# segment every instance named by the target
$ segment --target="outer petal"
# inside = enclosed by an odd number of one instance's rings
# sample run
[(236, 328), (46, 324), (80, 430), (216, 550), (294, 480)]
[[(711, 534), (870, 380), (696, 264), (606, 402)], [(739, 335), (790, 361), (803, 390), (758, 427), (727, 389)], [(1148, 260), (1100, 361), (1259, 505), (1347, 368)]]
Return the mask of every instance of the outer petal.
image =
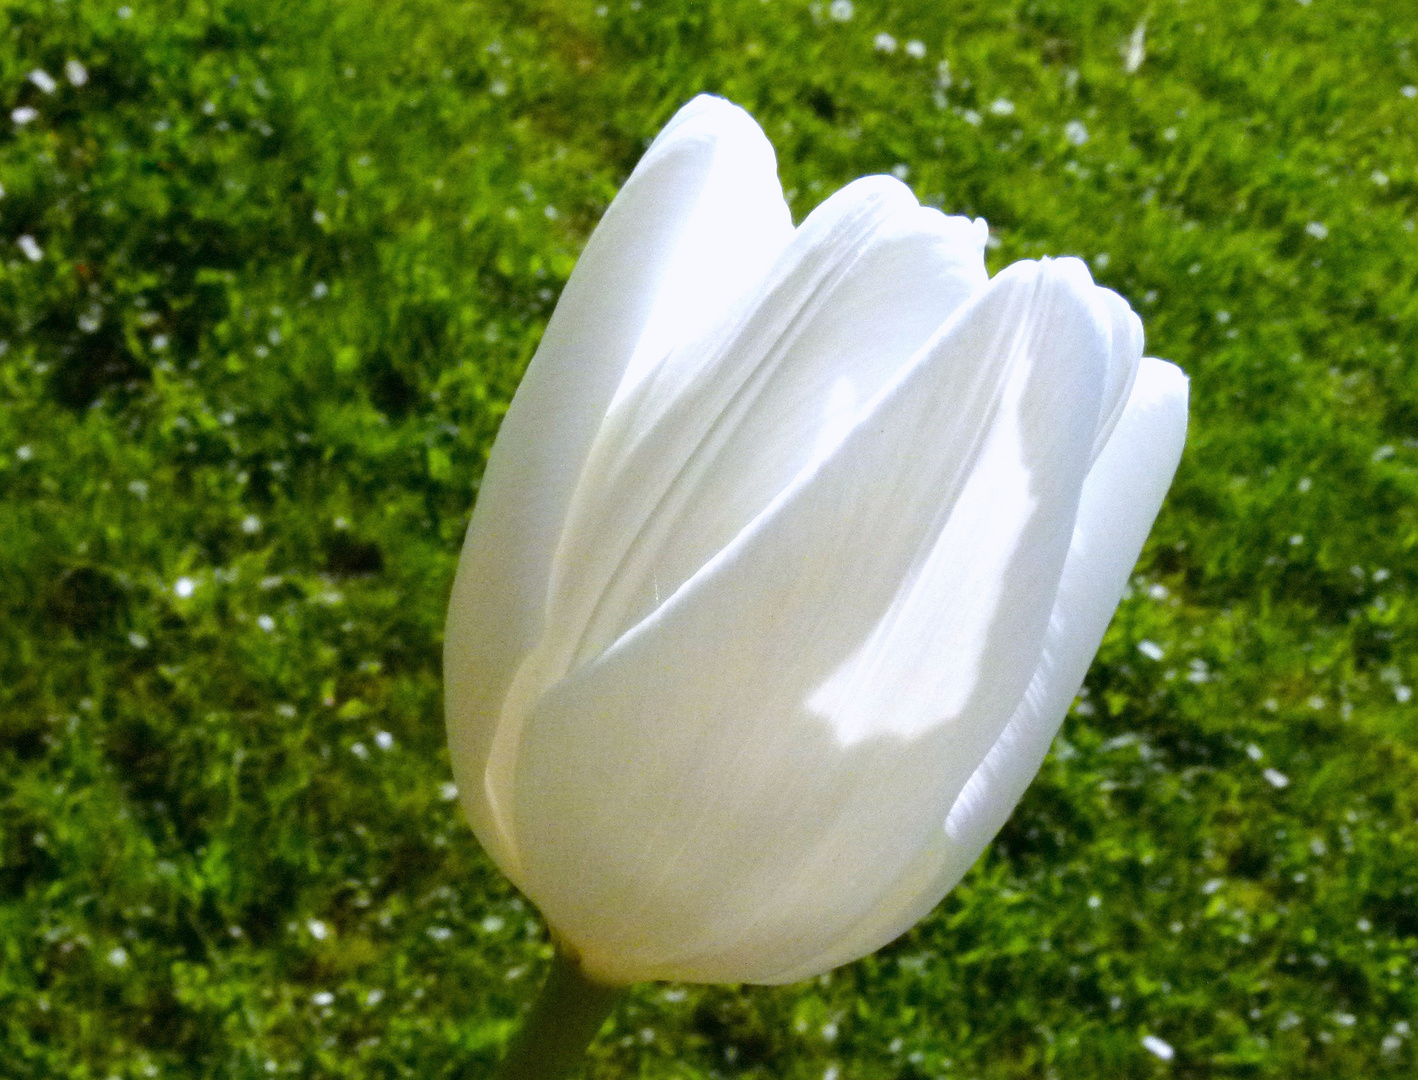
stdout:
[(803, 978), (875, 951), (917, 922), (960, 880), (1007, 819), (1038, 770), (1097, 649), (1179, 463), (1187, 425), (1187, 380), (1176, 366), (1152, 358), (1143, 359), (1120, 419), (1085, 482), (1073, 537), (1045, 641), (1043, 655), (1024, 698), (999, 739), (956, 800), (938, 837), (902, 876), (874, 914), (825, 953), (784, 974), (783, 982)]
[(1081, 264), (1016, 264), (963, 307), (910, 367), (883, 388), (833, 454), (809, 465), (784, 494), (644, 622), (544, 696), (527, 720), (516, 770), (515, 830), (524, 843), (527, 891), (594, 972), (612, 979), (683, 978), (707, 981), (771, 981), (822, 953), (864, 918), (932, 836), (1021, 699), (1039, 655), (1102, 408), (1112, 330)]
[(517, 881), (516, 859), (484, 794), (483, 773), (505, 695), (524, 654), (541, 637), (553, 556), (571, 495), (611, 400), (619, 387), (650, 372), (678, 332), (718, 317), (738, 292), (754, 286), (791, 236), (791, 220), (778, 183), (772, 149), (755, 123), (741, 110), (719, 99), (699, 97), (684, 107), (651, 146), (587, 243), (503, 423), (486, 469), (453, 589), (445, 640), (446, 705), (454, 771), (474, 830), (495, 860)]
[(1077, 523), (1040, 663), (1025, 698), (1003, 735), (952, 809), (945, 829), (959, 845), (982, 848), (1003, 825), (1042, 763), (1049, 746), (1094, 657), (1180, 462), (1188, 424), (1188, 379), (1175, 365), (1147, 357), (1142, 362), (1124, 413), (1084, 485)]

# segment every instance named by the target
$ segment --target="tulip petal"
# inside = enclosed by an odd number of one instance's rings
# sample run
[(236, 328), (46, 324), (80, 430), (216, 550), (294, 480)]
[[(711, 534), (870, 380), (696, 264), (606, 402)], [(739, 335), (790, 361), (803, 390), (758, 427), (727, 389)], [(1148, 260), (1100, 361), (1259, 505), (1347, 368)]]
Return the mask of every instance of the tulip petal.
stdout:
[(749, 115), (719, 98), (699, 97), (684, 107), (652, 145), (597, 227), (567, 284), (500, 430), (485, 472), (454, 585), (445, 640), (446, 703), (453, 765), (473, 828), (493, 858), (516, 879), (516, 856), (497, 823), (497, 812), (484, 790), (484, 774), (505, 696), (526, 653), (542, 635), (553, 557), (571, 496), (607, 407), (622, 384), (628, 388), (651, 372), (680, 328), (716, 321), (739, 292), (753, 288), (791, 237), (793, 226), (777, 180), (773, 149)]
[(1103, 407), (1114, 327), (1081, 263), (1065, 260), (1012, 266), (962, 306), (914, 361), (883, 387), (835, 449), (811, 463), (743, 532), (639, 625), (544, 695), (526, 721), (516, 775), (515, 829), (524, 846), (526, 882), (553, 926), (602, 978), (773, 981), (820, 955), (867, 916), (880, 893), (843, 878), (897, 881), (925, 846), (1021, 701), (1039, 659)]
[(899, 371), (962, 302), (988, 282), (983, 262), (984, 224), (921, 207), (906, 186), (890, 177), (868, 177), (844, 188), (812, 213), (770, 274), (763, 295), (746, 304), (713, 334), (687, 340), (648, 378), (617, 399), (591, 453), (564, 532), (552, 592), (555, 612), (548, 621), (560, 640), (546, 642), (545, 680), (549, 682), (594, 657), (662, 602), (755, 518), (813, 458), (831, 451), (865, 402)]
[(1099, 288), (1094, 291), (1094, 298), (1105, 308), (1112, 327), (1113, 348), (1109, 361), (1104, 391), (1103, 415), (1096, 434), (1090, 460), (1095, 462), (1108, 441), (1129, 400), (1143, 350), (1144, 336), (1141, 320), (1121, 296), (1109, 289)]
[(1003, 824), (1037, 770), (1070, 703), (1078, 691), (1115, 610), (1180, 461), (1187, 426), (1188, 382), (1177, 366), (1148, 357), (1139, 365), (1137, 379), (1119, 423), (1085, 482), (1074, 534), (1040, 663), (1024, 700), (1002, 736), (953, 808), (945, 829), (959, 845), (982, 848)]
[(782, 981), (793, 981), (878, 950), (927, 914), (961, 879), (1008, 818), (1038, 770), (1099, 645), (1179, 463), (1187, 428), (1188, 380), (1176, 366), (1147, 357), (1139, 365), (1135, 383), (1116, 426), (1083, 486), (1078, 516), (1039, 666), (1014, 716), (951, 808), (943, 830), (901, 877), (869, 918), (827, 951), (798, 968), (784, 972)]

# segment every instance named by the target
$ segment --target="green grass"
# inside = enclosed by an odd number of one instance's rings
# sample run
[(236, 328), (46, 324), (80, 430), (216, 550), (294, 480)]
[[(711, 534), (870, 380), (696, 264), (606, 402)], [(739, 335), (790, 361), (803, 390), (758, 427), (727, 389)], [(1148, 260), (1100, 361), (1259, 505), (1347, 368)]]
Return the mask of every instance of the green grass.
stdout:
[[(501, 415), (587, 233), (657, 128), (694, 92), (714, 90), (751, 109), (775, 144), (796, 217), (858, 174), (896, 169), (926, 202), (990, 219), (993, 270), (1018, 257), (1079, 253), (1144, 316), (1151, 351), (1193, 376), (1192, 437), (1174, 489), (1081, 697), (1030, 795), (963, 885), (923, 924), (879, 955), (795, 988), (637, 987), (593, 1050), (588, 1076), (811, 1078), (1411, 1077), (1418, 1061), (1418, 705), (1407, 688), (1418, 683), (1418, 65), (1410, 0), (917, 0), (832, 6), (798, 0), (594, 3), (541, 0), (4, 0), (0, 29), (0, 1075), (18, 1078), (480, 1077), (497, 1056), (550, 956), (541, 924), (482, 855), (448, 794), (438, 678), (442, 612), (481, 465)], [(1148, 1033), (1176, 1047), (1167, 1064), (1141, 1046)], [(1137, 30), (1146, 56), (1131, 74), (1124, 57)], [(26, 76), (37, 66), (58, 81), (50, 94)]]

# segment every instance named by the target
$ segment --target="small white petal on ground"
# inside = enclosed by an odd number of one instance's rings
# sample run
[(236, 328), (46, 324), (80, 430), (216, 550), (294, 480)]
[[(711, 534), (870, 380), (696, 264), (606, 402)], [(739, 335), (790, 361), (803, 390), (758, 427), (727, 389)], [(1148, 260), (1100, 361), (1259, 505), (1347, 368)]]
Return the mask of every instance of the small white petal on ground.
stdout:
[(1137, 73), (1146, 58), (1146, 24), (1145, 20), (1135, 27), (1123, 51), (1125, 71), (1129, 74)]
[(1168, 1043), (1157, 1036), (1149, 1034), (1142, 1038), (1142, 1045), (1150, 1052), (1163, 1061), (1171, 1061), (1175, 1054), (1174, 1048)]

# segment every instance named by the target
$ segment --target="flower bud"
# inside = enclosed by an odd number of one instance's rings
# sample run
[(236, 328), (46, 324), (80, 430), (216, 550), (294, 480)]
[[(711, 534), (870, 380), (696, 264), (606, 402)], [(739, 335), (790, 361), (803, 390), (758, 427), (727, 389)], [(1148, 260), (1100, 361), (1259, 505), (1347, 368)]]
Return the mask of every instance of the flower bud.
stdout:
[(1076, 258), (1016, 263), (990, 279), (983, 264), (986, 224), (926, 209), (893, 177), (864, 177), (829, 198), (793, 229), (767, 139), (743, 110), (703, 96), (684, 107), (654, 142), (588, 242), (506, 416), (489, 460), (454, 586), (444, 651), (448, 725), (457, 784), (478, 839), (593, 977), (612, 983), (647, 979), (779, 983), (802, 979), (871, 952), (912, 926), (959, 880), (1003, 823), (1038, 768), (1110, 620), (1179, 460), (1186, 427), (1187, 380), (1173, 365), (1143, 358), (1140, 320)]

